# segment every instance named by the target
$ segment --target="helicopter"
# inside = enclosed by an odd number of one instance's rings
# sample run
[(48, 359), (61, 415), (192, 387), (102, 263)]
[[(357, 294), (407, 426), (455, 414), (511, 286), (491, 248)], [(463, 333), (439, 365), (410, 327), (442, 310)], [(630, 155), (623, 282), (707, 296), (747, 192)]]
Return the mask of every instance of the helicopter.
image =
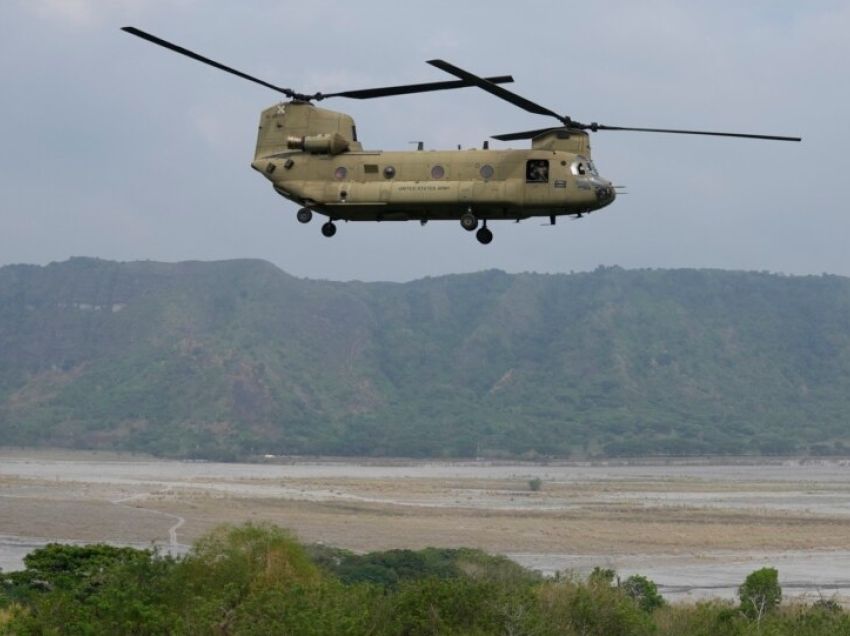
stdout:
[[(338, 221), (419, 221), (423, 226), (430, 221), (454, 220), (486, 246), (494, 239), (487, 221), (505, 220), (520, 221), (534, 217), (548, 217), (550, 226), (560, 217), (582, 218), (615, 202), (618, 187), (600, 175), (592, 159), (589, 132), (624, 131), (712, 136), (800, 142), (800, 137), (688, 130), (612, 126), (596, 123), (581, 123), (502, 87), (514, 81), (511, 75), (482, 77), (440, 59), (427, 62), (457, 79), (452, 80), (329, 93), (306, 94), (268, 83), (129, 25), (122, 30), (149, 42), (280, 93), (289, 99), (262, 110), (252, 168), (264, 175), (278, 194), (299, 206), (295, 218), (305, 225), (317, 214), (327, 217), (320, 230), (326, 238), (336, 235)], [(393, 151), (363, 150), (352, 116), (314, 105), (329, 98), (369, 99), (462, 88), (477, 87), (532, 114), (554, 118), (559, 123), (542, 128), (492, 136), (499, 141), (530, 140), (531, 149), (490, 149), (486, 140), (481, 149), (425, 151), (420, 141), (416, 150)]]

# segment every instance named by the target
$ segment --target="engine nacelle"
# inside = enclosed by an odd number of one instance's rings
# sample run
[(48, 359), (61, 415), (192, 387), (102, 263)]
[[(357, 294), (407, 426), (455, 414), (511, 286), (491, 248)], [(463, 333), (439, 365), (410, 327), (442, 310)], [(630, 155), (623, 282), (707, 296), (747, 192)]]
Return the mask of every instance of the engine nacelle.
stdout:
[(337, 155), (349, 149), (349, 141), (337, 132), (332, 134), (326, 134), (310, 135), (298, 137), (290, 136), (287, 141), (287, 148), (294, 150), (300, 150), (312, 154), (324, 154)]

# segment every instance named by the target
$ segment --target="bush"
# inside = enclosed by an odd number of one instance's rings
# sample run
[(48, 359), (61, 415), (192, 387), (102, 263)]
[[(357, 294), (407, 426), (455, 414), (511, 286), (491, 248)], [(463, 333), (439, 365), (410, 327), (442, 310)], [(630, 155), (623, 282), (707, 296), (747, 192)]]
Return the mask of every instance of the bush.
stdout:
[(664, 600), (662, 596), (658, 591), (656, 584), (647, 578), (640, 575), (632, 575), (622, 584), (622, 588), (628, 596), (632, 598), (643, 611), (650, 613), (656, 609), (664, 605)]
[(778, 580), (778, 571), (774, 568), (763, 568), (750, 573), (738, 590), (741, 611), (750, 619), (759, 620), (766, 614), (772, 612), (781, 602), (782, 592)]
[(539, 619), (538, 632), (543, 636), (580, 633), (584, 636), (649, 636), (655, 632), (655, 626), (650, 616), (638, 608), (632, 599), (627, 596), (621, 588), (611, 585), (605, 569), (590, 575), (586, 583), (564, 580), (543, 583), (538, 587), (539, 605)]

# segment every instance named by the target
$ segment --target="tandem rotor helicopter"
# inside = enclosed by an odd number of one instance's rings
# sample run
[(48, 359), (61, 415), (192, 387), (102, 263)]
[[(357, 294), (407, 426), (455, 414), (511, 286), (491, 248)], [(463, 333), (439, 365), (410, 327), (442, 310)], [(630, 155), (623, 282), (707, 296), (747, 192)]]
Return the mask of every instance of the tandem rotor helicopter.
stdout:
[[(519, 221), (533, 217), (547, 217), (553, 226), (560, 215), (578, 218), (612, 204), (616, 198), (615, 186), (599, 174), (590, 155), (589, 131), (631, 131), (729, 137), (800, 142), (800, 137), (613, 126), (578, 122), (503, 88), (501, 84), (513, 82), (512, 76), (481, 77), (439, 59), (427, 63), (454, 76), (456, 80), (310, 95), (275, 86), (133, 27), (122, 28), (130, 34), (285, 95), (290, 100), (265, 109), (261, 115), (253, 167), (270, 181), (276, 192), (300, 206), (296, 219), (308, 224), (317, 212), (328, 219), (320, 228), (326, 238), (336, 235), (336, 221), (397, 221), (418, 220), (423, 225), (432, 220), (455, 220), (485, 245), (494, 239), (487, 221), (504, 220)], [(349, 115), (318, 107), (311, 103), (334, 97), (366, 99), (461, 88), (475, 86), (531, 113), (556, 118), (558, 125), (492, 137), (501, 141), (531, 139), (531, 149), (490, 149), (487, 141), (481, 150), (424, 151), (420, 142), (418, 150), (398, 151), (364, 150), (357, 137), (354, 121)]]

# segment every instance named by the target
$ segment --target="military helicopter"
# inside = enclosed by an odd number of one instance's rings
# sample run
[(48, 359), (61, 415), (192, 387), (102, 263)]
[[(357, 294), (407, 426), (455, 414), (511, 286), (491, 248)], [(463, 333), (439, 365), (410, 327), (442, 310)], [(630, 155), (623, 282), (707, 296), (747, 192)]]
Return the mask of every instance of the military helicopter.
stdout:
[[(481, 77), (442, 60), (432, 60), (427, 63), (453, 76), (456, 80), (329, 93), (304, 94), (270, 84), (133, 27), (123, 27), (125, 31), (142, 39), (285, 95), (289, 100), (262, 110), (253, 168), (265, 176), (278, 194), (300, 206), (296, 218), (302, 223), (309, 223), (317, 212), (328, 219), (320, 228), (326, 238), (336, 235), (336, 221), (418, 221), (423, 225), (432, 220), (455, 220), (485, 245), (494, 240), (487, 221), (504, 220), (519, 221), (533, 217), (547, 217), (553, 226), (559, 216), (578, 218), (612, 204), (618, 195), (612, 182), (600, 176), (590, 154), (589, 131), (626, 131), (715, 136), (801, 142), (799, 137), (686, 130), (624, 127), (581, 123), (505, 89), (501, 84), (513, 82), (512, 76)], [(417, 150), (395, 151), (365, 150), (357, 137), (354, 120), (349, 115), (314, 106), (313, 102), (335, 97), (367, 99), (453, 89), (475, 86), (531, 113), (556, 118), (558, 125), (492, 137), (500, 141), (531, 140), (531, 149), (490, 149), (487, 141), (480, 150), (424, 151), (421, 142)]]

